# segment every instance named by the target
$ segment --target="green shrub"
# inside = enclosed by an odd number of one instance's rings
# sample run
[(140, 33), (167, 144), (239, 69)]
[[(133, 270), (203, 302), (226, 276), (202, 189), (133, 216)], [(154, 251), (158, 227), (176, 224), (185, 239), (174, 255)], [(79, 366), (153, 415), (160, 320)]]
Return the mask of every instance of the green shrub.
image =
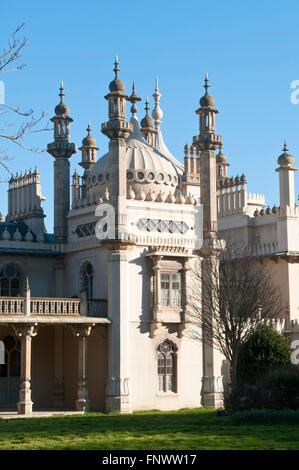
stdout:
[(289, 340), (282, 334), (276, 331), (274, 327), (260, 324), (255, 329), (241, 345), (238, 358), (237, 371), (238, 380), (239, 384), (256, 384), (259, 379), (267, 374), (269, 370), (287, 368), (291, 366), (291, 350)]
[(274, 409), (286, 409), (299, 410), (299, 370), (297, 366), (292, 365), (285, 369), (269, 371), (259, 382), (260, 386), (268, 390), (271, 398), (271, 407)]
[(253, 410), (242, 411), (234, 413), (231, 418), (233, 424), (237, 425), (250, 424), (294, 424), (299, 425), (299, 411), (287, 410), (282, 411), (280, 410), (261, 410), (251, 409)]

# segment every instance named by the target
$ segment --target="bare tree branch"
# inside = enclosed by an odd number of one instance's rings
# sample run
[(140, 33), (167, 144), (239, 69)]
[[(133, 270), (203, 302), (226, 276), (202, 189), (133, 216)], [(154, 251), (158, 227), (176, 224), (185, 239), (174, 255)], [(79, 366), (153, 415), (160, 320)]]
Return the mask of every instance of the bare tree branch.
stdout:
[(218, 259), (214, 257), (201, 258), (191, 266), (189, 278), (189, 288), (187, 318), (189, 325), (187, 334), (194, 339), (203, 341), (221, 351), (230, 364), (232, 384), (236, 383), (236, 368), (240, 344), (260, 322), (275, 320), (283, 315), (283, 308), (279, 289), (273, 282), (269, 268), (250, 256), (246, 247), (239, 246), (228, 241), (226, 249), (221, 252)]

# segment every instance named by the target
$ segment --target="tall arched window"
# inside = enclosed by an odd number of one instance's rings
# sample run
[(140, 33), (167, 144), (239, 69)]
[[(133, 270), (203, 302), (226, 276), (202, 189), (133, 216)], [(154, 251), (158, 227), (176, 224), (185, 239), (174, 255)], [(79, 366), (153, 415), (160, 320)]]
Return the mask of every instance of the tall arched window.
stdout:
[(6, 405), (17, 404), (19, 394), (20, 372), (21, 344), (15, 337), (11, 336), (6, 336), (3, 340), (5, 348), (5, 364), (0, 365), (0, 405)]
[(157, 358), (158, 364), (159, 391), (168, 392), (166, 391), (176, 392), (177, 386), (177, 360), (176, 353), (177, 349), (175, 345), (169, 341), (166, 340), (158, 346), (158, 354)]
[(85, 263), (82, 268), (81, 271), (81, 287), (85, 292), (88, 300), (93, 298), (93, 277), (94, 273), (92, 265), (89, 263)]
[(21, 278), (20, 273), (18, 268), (12, 265), (5, 266), (0, 272), (0, 295), (3, 296), (17, 297), (17, 296), (21, 295)]

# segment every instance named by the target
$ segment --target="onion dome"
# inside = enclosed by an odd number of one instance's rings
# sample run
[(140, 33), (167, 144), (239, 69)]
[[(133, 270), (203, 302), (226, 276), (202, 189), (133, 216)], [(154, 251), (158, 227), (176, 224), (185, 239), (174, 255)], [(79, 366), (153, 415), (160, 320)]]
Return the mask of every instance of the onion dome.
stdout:
[(277, 161), (281, 168), (282, 167), (291, 167), (293, 164), (295, 160), (294, 159), (288, 152), (286, 141), (284, 142), (283, 153), (279, 156)]
[(59, 95), (61, 99), (60, 103), (55, 107), (55, 114), (59, 116), (67, 116), (69, 113), (69, 109), (67, 105), (63, 102), (63, 96), (65, 96), (64, 92), (63, 83), (61, 80), (60, 94)]
[(203, 107), (213, 107), (214, 105), (214, 98), (209, 95), (208, 90), (208, 89), (210, 86), (208, 83), (208, 74), (206, 74), (205, 83), (204, 88), (206, 89), (206, 93), (205, 94), (200, 100), (200, 106)]
[(257, 208), (254, 213), (254, 217), (260, 216), (260, 213)]
[(118, 63), (118, 58), (116, 55), (114, 66), (115, 64), (114, 73), (115, 71), (115, 76), (114, 80), (110, 82), (109, 87), (110, 92), (124, 92), (125, 86), (123, 82), (119, 80), (118, 75), (120, 68), (119, 70)]
[(82, 141), (82, 146), (96, 147), (96, 139), (92, 137), (90, 133), (91, 132), (90, 121), (88, 124), (88, 128), (86, 129), (88, 133), (88, 134)]
[(221, 148), (216, 156), (216, 163), (221, 164), (226, 164), (227, 162), (227, 157), (222, 153)]
[(146, 107), (145, 105), (146, 116), (142, 119), (140, 124), (142, 129), (153, 129), (154, 127), (154, 123), (153, 119), (149, 116), (149, 107), (148, 96), (146, 99)]
[(271, 208), (268, 206), (266, 210), (266, 214), (268, 215), (272, 214)]
[(263, 216), (267, 215), (266, 214), (265, 210), (264, 209), (263, 207), (260, 211), (260, 215)]

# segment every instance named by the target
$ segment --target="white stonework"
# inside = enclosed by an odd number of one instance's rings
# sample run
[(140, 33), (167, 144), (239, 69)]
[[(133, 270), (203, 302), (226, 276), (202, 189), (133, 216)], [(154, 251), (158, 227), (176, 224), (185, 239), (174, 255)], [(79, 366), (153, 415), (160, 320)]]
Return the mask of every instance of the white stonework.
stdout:
[[(8, 356), (15, 357), (15, 368), (9, 371), (0, 364), (0, 407), (18, 406), (19, 413), (32, 414), (32, 409), (75, 409), (79, 411), (98, 410), (123, 413), (154, 409), (167, 410), (201, 406), (220, 407), (223, 403), (223, 392), (226, 382), (226, 361), (215, 348), (189, 338), (185, 315), (188, 304), (188, 272), (192, 259), (202, 257), (204, 270), (217, 261), (217, 254), (223, 245), (220, 239), (232, 236), (248, 245), (252, 254), (271, 266), (275, 281), (279, 284), (286, 305), (285, 318), (278, 328), (291, 331), (299, 315), (299, 291), (296, 284), (299, 274), (299, 210), (295, 203), (293, 158), (285, 150), (279, 158), (280, 201), (274, 209), (267, 208), (263, 195), (247, 193), (246, 176), (227, 177), (227, 158), (221, 153), (222, 139), (215, 132), (215, 116), (218, 112), (208, 91), (208, 78), (205, 83), (206, 93), (200, 100), (199, 117), (199, 133), (185, 149), (184, 166), (171, 154), (162, 138), (160, 96), (157, 80), (154, 94), (155, 104), (151, 120), (147, 102), (146, 115), (139, 128), (136, 103), (140, 100), (134, 88), (131, 97), (125, 94), (116, 58), (114, 79), (110, 84), (107, 96), (109, 118), (102, 126), (102, 131), (109, 139), (109, 149), (97, 160), (98, 149), (89, 125), (81, 146), (83, 174), (74, 173), (70, 192), (69, 160), (76, 151), (76, 145), (70, 142), (70, 111), (63, 101), (63, 85), (54, 118), (54, 141), (48, 145), (48, 151), (54, 158), (54, 235), (45, 232), (39, 172), (30, 172), (12, 177), (9, 184), (7, 217), (0, 219), (0, 337)], [(101, 240), (96, 235), (96, 207), (111, 203), (115, 216), (115, 237), (106, 238), (104, 221)], [(196, 223), (196, 214), (200, 203), (203, 208), (203, 228)], [(126, 101), (132, 102), (130, 121), (126, 120)]]

